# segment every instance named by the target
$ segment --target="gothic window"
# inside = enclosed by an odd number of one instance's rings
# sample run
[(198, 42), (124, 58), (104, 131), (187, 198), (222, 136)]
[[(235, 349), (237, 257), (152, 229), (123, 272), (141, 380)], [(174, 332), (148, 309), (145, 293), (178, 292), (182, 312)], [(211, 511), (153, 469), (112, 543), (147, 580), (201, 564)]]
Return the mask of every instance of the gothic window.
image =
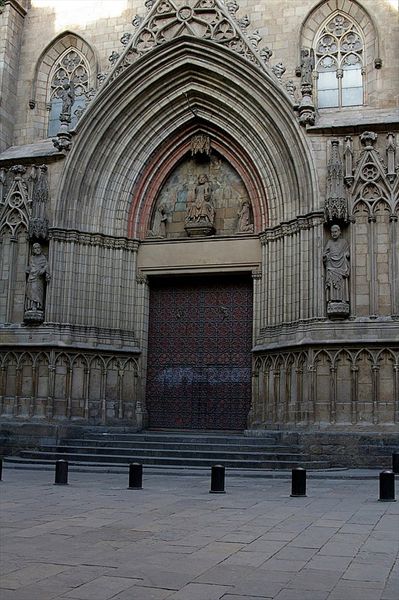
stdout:
[(79, 116), (84, 109), (88, 100), (89, 84), (89, 68), (86, 59), (74, 48), (68, 48), (60, 57), (56, 62), (50, 75), (49, 105), (50, 111), (49, 117), (48, 134), (49, 137), (56, 135), (59, 129), (59, 119), (62, 107), (62, 93), (66, 84), (70, 86), (74, 98), (71, 111), (71, 129), (75, 126)]
[(330, 18), (325, 23), (316, 39), (315, 49), (318, 104), (319, 108), (345, 107), (362, 105), (364, 97), (364, 83), (363, 79), (364, 67), (364, 44), (362, 36), (357, 26), (346, 15), (336, 14)]

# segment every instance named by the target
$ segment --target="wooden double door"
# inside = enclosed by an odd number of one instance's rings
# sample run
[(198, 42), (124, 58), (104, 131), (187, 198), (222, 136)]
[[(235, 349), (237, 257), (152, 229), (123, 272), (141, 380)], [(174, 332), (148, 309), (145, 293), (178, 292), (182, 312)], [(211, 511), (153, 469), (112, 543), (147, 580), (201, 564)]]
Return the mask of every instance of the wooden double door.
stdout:
[(246, 428), (251, 396), (252, 297), (252, 282), (249, 275), (217, 276), (154, 279), (150, 286), (149, 334), (146, 399), (150, 428), (224, 430), (241, 430)]

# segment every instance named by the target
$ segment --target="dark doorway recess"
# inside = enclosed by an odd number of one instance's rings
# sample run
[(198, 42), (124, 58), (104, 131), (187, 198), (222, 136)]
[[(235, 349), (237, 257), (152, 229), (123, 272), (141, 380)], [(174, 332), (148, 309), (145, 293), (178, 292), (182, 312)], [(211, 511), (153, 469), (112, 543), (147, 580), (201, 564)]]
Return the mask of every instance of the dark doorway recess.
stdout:
[(149, 337), (147, 383), (147, 406), (149, 414), (149, 426), (153, 428), (225, 430), (241, 430), (246, 428), (251, 396), (252, 295), (252, 281), (250, 275), (219, 275), (215, 276), (185, 277), (151, 280), (150, 291)]

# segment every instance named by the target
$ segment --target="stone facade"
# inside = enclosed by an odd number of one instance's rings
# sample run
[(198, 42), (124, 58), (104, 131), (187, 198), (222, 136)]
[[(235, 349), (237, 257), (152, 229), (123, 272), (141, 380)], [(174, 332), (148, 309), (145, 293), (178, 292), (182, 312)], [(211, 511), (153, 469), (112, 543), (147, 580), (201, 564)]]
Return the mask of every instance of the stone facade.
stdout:
[(267, 4), (214, 0), (117, 0), (97, 2), (95, 15), (90, 1), (81, 0), (79, 13), (65, 0), (0, 1), (0, 61), (1, 123), (0, 138), (0, 415), (3, 422), (74, 423), (145, 428), (149, 298), (152, 278), (251, 272), (254, 296), (252, 405), (248, 415), (248, 431), (269, 429), (390, 432), (399, 430), (399, 162), (398, 137), (399, 33), (397, 6), (389, 0), (270, 0)]

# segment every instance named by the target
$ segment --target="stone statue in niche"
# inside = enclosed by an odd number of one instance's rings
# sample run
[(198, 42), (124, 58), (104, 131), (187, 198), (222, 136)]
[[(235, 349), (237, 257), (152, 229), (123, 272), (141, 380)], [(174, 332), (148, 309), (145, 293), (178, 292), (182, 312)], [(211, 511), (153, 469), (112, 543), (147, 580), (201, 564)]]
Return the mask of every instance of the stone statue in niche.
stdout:
[(32, 247), (32, 254), (30, 258), (29, 266), (26, 270), (27, 275), (25, 308), (24, 321), (41, 322), (44, 320), (44, 308), (45, 286), (51, 277), (49, 272), (47, 259), (42, 252), (41, 244), (35, 242)]
[(323, 260), (326, 272), (325, 283), (327, 307), (327, 315), (331, 318), (343, 318), (349, 316), (349, 290), (350, 258), (349, 245), (347, 241), (342, 238), (341, 229), (336, 223), (331, 228), (331, 238), (327, 243), (324, 249), (323, 256)]
[(161, 202), (157, 208), (153, 219), (152, 228), (149, 233), (149, 237), (159, 237), (163, 238), (166, 237), (167, 231), (167, 226), (169, 219), (169, 208), (165, 202)]
[(70, 81), (65, 80), (63, 84), (63, 89), (61, 93), (62, 104), (62, 108), (60, 117), (60, 121), (70, 122), (71, 118), (71, 112), (75, 99), (75, 94), (73, 82), (68, 82)]
[(304, 47), (301, 51), (301, 63), (299, 69), (299, 73), (301, 77), (301, 85), (309, 86), (313, 89), (313, 81), (312, 76), (315, 64), (314, 57), (312, 50)]
[(197, 183), (194, 190), (194, 198), (188, 203), (185, 220), (185, 228), (188, 235), (208, 235), (214, 232), (215, 209), (212, 196), (212, 190), (207, 173), (198, 175)]
[(238, 216), (237, 233), (253, 233), (254, 229), (254, 226), (252, 222), (250, 204), (248, 200), (244, 200), (241, 205), (240, 209), (237, 214)]

